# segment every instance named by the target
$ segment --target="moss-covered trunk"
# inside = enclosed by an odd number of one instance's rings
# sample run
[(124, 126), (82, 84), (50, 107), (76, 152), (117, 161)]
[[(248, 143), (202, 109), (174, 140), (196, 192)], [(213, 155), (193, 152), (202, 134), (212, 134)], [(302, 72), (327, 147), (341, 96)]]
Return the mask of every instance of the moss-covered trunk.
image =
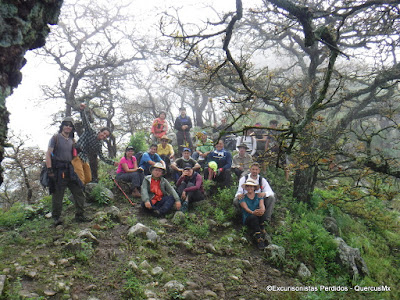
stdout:
[[(56, 24), (60, 11), (63, 0), (1, 0), (0, 3), (0, 164), (3, 159), (4, 149), (7, 136), (8, 112), (5, 105), (5, 100), (12, 93), (13, 89), (18, 86), (21, 81), (22, 77), (20, 70), (26, 63), (24, 56), (26, 51), (41, 47), (45, 44), (45, 39), (50, 30), (47, 24)], [(3, 181), (2, 174), (2, 170), (0, 170), (0, 185)]]

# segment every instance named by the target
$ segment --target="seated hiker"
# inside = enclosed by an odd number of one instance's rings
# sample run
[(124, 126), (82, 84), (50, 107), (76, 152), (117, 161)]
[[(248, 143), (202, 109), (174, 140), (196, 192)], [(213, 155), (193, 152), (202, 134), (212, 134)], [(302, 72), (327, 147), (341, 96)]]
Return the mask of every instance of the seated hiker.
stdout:
[(178, 195), (181, 197), (182, 205), (181, 211), (186, 212), (190, 203), (200, 201), (205, 199), (204, 192), (203, 183), (203, 179), (201, 175), (196, 172), (194, 172), (190, 164), (184, 166), (182, 177), (181, 175), (176, 184)]
[(191, 150), (188, 148), (184, 148), (182, 153), (182, 157), (179, 158), (174, 161), (171, 165), (172, 173), (174, 181), (176, 182), (181, 175), (182, 175), (183, 169), (186, 164), (190, 164), (194, 171), (200, 170), (200, 166), (191, 156), (190, 158)]
[(161, 137), (167, 134), (168, 128), (168, 123), (166, 120), (166, 112), (162, 111), (161, 111), (156, 119), (154, 119), (154, 120), (151, 127), (152, 138), (154, 143), (158, 142)]
[(152, 144), (149, 149), (149, 151), (144, 153), (141, 158), (139, 165), (139, 167), (143, 169), (144, 175), (149, 175), (150, 173), (150, 167), (156, 163), (159, 162), (165, 167), (165, 163), (157, 153), (157, 148), (158, 148), (156, 144)]
[(250, 165), (253, 161), (253, 157), (245, 151), (248, 149), (248, 148), (246, 144), (240, 144), (238, 147), (239, 151), (240, 152), (233, 156), (232, 168), (237, 177), (238, 178), (239, 178), (248, 174), (250, 167)]
[(207, 132), (204, 131), (198, 134), (199, 138), (199, 139), (196, 145), (196, 150), (192, 153), (192, 158), (196, 160), (203, 169), (204, 167), (206, 158), (209, 153), (214, 150), (214, 146), (212, 140), (208, 138)]
[(258, 183), (253, 180), (249, 178), (241, 187), (246, 190), (246, 194), (239, 202), (241, 208), (242, 214), (242, 220), (243, 224), (249, 228), (251, 234), (254, 238), (256, 242), (259, 249), (265, 249), (265, 242), (264, 237), (266, 233), (264, 223), (266, 216), (264, 204), (264, 199), (258, 196), (254, 191), (259, 189)]
[(166, 167), (166, 175), (169, 176), (170, 174), (170, 167), (171, 161), (174, 157), (174, 151), (172, 145), (170, 144), (171, 140), (165, 135), (164, 135), (160, 137), (161, 144), (160, 142), (157, 147), (157, 153), (165, 163)]
[(116, 179), (126, 181), (131, 183), (132, 191), (132, 195), (135, 197), (140, 197), (140, 189), (143, 179), (144, 175), (143, 174), (143, 170), (139, 169), (137, 163), (136, 157), (134, 155), (134, 149), (132, 146), (128, 146), (125, 151), (124, 157), (122, 157), (119, 163), (117, 171)]
[(246, 152), (253, 156), (255, 155), (257, 148), (257, 143), (256, 139), (254, 135), (252, 135), (252, 130), (249, 130), (245, 131), (243, 136), (237, 137), (236, 142), (236, 148), (239, 152), (238, 146), (242, 144), (246, 144), (247, 146)]
[(206, 179), (215, 181), (221, 184), (225, 187), (230, 187), (232, 183), (231, 173), (232, 157), (231, 152), (224, 150), (224, 142), (220, 139), (215, 147), (215, 150), (209, 153), (206, 160), (206, 166), (204, 170), (204, 178)]
[(248, 179), (251, 179), (258, 183), (259, 187), (255, 192), (257, 193), (259, 198), (264, 198), (264, 205), (266, 209), (266, 221), (270, 221), (275, 203), (276, 201), (274, 193), (271, 188), (267, 180), (260, 175), (260, 166), (258, 162), (253, 162), (250, 166), (250, 174), (244, 176), (240, 178), (238, 188), (233, 203), (235, 207), (239, 208), (239, 201), (244, 198), (244, 197), (247, 192), (242, 186)]
[(141, 189), (142, 207), (146, 210), (150, 212), (154, 215), (158, 217), (162, 217), (172, 210), (173, 205), (175, 204), (177, 210), (181, 210), (181, 204), (180, 199), (178, 195), (174, 189), (170, 184), (163, 176), (165, 173), (165, 169), (164, 165), (158, 162), (153, 165), (150, 168), (151, 175), (146, 176), (143, 181)]

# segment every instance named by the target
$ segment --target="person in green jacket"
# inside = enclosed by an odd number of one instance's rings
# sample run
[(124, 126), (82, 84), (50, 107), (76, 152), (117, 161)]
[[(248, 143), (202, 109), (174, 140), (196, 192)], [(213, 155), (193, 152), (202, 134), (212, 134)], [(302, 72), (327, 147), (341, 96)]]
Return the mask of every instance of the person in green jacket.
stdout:
[(170, 184), (163, 176), (166, 170), (163, 164), (158, 162), (153, 165), (150, 168), (151, 175), (146, 176), (143, 181), (141, 188), (142, 207), (146, 210), (150, 212), (154, 215), (158, 217), (164, 217), (167, 213), (171, 211), (174, 205), (174, 201), (177, 210), (180, 210), (181, 206), (181, 202), (179, 197), (176, 191)]

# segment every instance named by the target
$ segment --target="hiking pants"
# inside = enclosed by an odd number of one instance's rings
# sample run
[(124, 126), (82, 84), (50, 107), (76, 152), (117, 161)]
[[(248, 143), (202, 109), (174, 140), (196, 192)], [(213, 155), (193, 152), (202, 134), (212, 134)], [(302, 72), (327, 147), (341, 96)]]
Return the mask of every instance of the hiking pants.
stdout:
[(130, 182), (132, 187), (132, 190), (136, 188), (140, 189), (144, 176), (143, 172), (139, 171), (134, 171), (136, 172), (123, 173), (119, 173), (116, 175), (116, 179), (119, 180)]
[[(191, 203), (199, 201), (206, 199), (205, 198), (204, 194), (199, 190), (195, 190), (187, 193), (187, 197), (189, 198), (189, 203)], [(186, 183), (186, 182), (183, 181), (179, 186), (177, 189), (177, 192), (180, 198), (183, 192), (186, 188), (194, 186), (195, 185), (191, 182)]]
[(76, 210), (76, 216), (83, 216), (84, 212), (84, 205), (85, 197), (82, 189), (77, 182), (67, 177), (61, 180), (61, 182), (56, 184), (54, 192), (52, 196), (52, 216), (55, 220), (60, 218), (62, 212), (63, 200), (64, 194), (67, 187), (69, 188), (74, 198), (74, 202)]
[(91, 182), (92, 178), (91, 169), (88, 163), (87, 163), (83, 161), (77, 156), (73, 158), (73, 159), (71, 162), (74, 168), (75, 173), (77, 174), (79, 178), (82, 182), (85, 185), (90, 182)]
[(251, 235), (252, 235), (257, 232), (259, 232), (261, 231), (261, 227), (266, 219), (266, 213), (265, 213), (261, 216), (250, 215), (246, 218), (245, 222), (245, 226), (246, 224), (250, 230)]
[[(152, 203), (151, 205), (153, 209), (153, 210), (157, 210), (163, 215), (167, 214), (172, 208), (175, 202), (175, 198), (174, 200), (173, 196), (163, 196), (161, 200), (155, 203), (154, 206)], [(143, 201), (142, 204), (141, 204), (144, 209), (148, 210), (145, 206)]]

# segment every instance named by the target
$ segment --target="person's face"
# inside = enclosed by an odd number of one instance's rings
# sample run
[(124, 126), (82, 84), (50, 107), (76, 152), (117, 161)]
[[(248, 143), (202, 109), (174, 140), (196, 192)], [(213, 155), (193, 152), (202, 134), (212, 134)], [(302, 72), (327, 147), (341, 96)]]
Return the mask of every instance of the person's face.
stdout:
[(190, 176), (188, 177), (192, 176), (193, 172), (193, 169), (187, 169), (189, 170), (184, 170), (183, 173), (184, 176)]
[(215, 148), (219, 151), (221, 151), (224, 147), (224, 143), (221, 139), (216, 145)]
[(246, 148), (242, 147), (239, 147), (239, 153), (242, 157), (246, 152)]
[(149, 154), (155, 154), (157, 151), (157, 147), (151, 147), (149, 152), (151, 153)]
[(183, 151), (183, 156), (186, 160), (187, 159), (190, 157), (190, 152), (188, 151)]
[(163, 139), (162, 138), (161, 142), (164, 147), (167, 143), (167, 140)]
[(271, 123), (269, 124), (271, 128), (277, 128), (277, 124), (275, 123)]
[(73, 126), (71, 122), (66, 122), (62, 124), (64, 125), (63, 126), (62, 130), (64, 133), (68, 133), (72, 132), (73, 128)]
[(204, 135), (203, 133), (202, 137), (202, 141), (205, 142), (207, 141), (207, 135)]
[(134, 150), (132, 149), (128, 149), (130, 150), (126, 151), (126, 155), (129, 159), (130, 158), (133, 156)]
[(153, 168), (152, 172), (151, 173), (153, 177), (158, 178), (162, 176), (163, 172), (163, 170), (159, 168)]
[(110, 132), (108, 130), (104, 130), (104, 131), (98, 133), (98, 137), (97, 135), (98, 140), (103, 140), (107, 139), (110, 135)]
[(250, 170), (251, 175), (254, 176), (258, 175), (260, 172), (260, 168), (256, 166), (252, 166)]
[(255, 188), (254, 186), (250, 185), (245, 185), (245, 190), (248, 192), (254, 192)]
[(167, 116), (163, 113), (161, 113), (159, 117), (160, 119), (164, 120), (166, 117)]
[(186, 110), (181, 110), (180, 113), (181, 117), (185, 117), (186, 115)]

